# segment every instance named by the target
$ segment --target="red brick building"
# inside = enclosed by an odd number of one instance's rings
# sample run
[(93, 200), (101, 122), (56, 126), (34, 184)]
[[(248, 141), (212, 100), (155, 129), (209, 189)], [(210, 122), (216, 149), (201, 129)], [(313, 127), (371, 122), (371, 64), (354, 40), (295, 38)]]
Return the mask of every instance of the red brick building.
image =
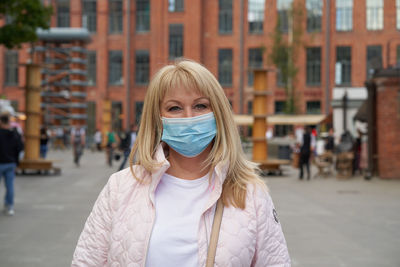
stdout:
[[(236, 113), (247, 113), (251, 107), (251, 76), (248, 71), (252, 67), (272, 67), (268, 60), (268, 54), (271, 50), (273, 32), (279, 17), (282, 32), (288, 32), (288, 9), (292, 2), (298, 3), (303, 11), (303, 21), (294, 21), (304, 26), (303, 38), (304, 44), (299, 53), (297, 63), (299, 70), (296, 80), (297, 109), (299, 113), (329, 113), (332, 88), (337, 86), (356, 87), (363, 86), (370, 69), (398, 64), (400, 60), (400, 0), (205, 0), (42, 0), (54, 6), (54, 15), (51, 22), (51, 27), (87, 27), (91, 33), (92, 42), (88, 44), (88, 82), (87, 95), (90, 128), (101, 126), (104, 99), (111, 99), (113, 106), (113, 120), (120, 120), (125, 126), (139, 118), (148, 80), (162, 66), (179, 57), (191, 58), (204, 64), (220, 81)], [(23, 90), (18, 88), (24, 86), (24, 68), (16, 63), (26, 63), (29, 49), (25, 46), (18, 51), (9, 51), (0, 46), (0, 94), (12, 100), (19, 110), (24, 110)], [(270, 72), (268, 86), (274, 93), (267, 104), (270, 113), (282, 113), (286, 93), (277, 80), (277, 72)]]

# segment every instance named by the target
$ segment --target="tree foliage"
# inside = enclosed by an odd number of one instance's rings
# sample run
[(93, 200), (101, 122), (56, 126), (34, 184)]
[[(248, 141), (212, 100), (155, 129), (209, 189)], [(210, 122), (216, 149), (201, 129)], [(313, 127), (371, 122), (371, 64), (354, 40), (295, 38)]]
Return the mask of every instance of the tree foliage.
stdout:
[(281, 81), (283, 82), (287, 97), (286, 99), (284, 112), (288, 114), (296, 114), (296, 108), (295, 98), (296, 92), (296, 76), (298, 72), (297, 61), (299, 48), (303, 47), (302, 39), (303, 29), (303, 25), (302, 21), (303, 15), (302, 9), (300, 5), (294, 3), (288, 11), (289, 23), (288, 35), (286, 39), (280, 29), (280, 21), (278, 17), (276, 26), (273, 35), (273, 43), (269, 59), (272, 64), (278, 69)]
[(37, 41), (36, 29), (39, 28), (48, 29), (50, 20), (53, 10), (51, 6), (44, 6), (40, 0), (0, 0), (0, 19), (6, 19), (6, 24), (0, 28), (0, 43), (10, 49), (14, 47), (19, 47), (23, 43)]

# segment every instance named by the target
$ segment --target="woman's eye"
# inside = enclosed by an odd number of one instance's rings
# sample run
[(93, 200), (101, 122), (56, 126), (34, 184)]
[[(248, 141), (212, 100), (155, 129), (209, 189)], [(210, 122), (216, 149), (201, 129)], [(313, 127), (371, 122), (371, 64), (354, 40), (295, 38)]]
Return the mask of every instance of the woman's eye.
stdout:
[(195, 108), (200, 110), (205, 109), (208, 107), (206, 104), (197, 104), (196, 103)]
[(170, 112), (176, 111), (180, 110), (180, 107), (178, 106), (171, 106), (173, 107), (169, 107), (168, 110)]

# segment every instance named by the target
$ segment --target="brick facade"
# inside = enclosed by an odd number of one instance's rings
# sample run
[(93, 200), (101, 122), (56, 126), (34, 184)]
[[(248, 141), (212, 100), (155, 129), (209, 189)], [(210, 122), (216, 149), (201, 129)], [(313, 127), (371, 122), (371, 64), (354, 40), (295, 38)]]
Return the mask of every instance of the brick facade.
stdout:
[[(234, 0), (232, 6), (233, 27), (231, 34), (220, 34), (218, 30), (218, 0), (185, 0), (183, 12), (168, 12), (168, 1), (150, 1), (150, 32), (136, 32), (136, 1), (132, 0), (130, 6), (130, 32), (128, 33), (127, 9), (128, 1), (123, 0), (123, 34), (108, 34), (109, 0), (97, 1), (97, 31), (92, 36), (92, 41), (86, 48), (97, 51), (97, 85), (88, 87), (88, 101), (96, 102), (96, 126), (101, 127), (103, 104), (105, 98), (122, 103), (123, 119), (127, 118), (126, 98), (130, 100), (129, 118), (132, 123), (135, 118), (135, 103), (143, 101), (147, 86), (135, 84), (135, 50), (148, 50), (150, 57), (150, 77), (161, 67), (170, 62), (168, 55), (169, 24), (178, 23), (184, 25), (184, 46), (183, 56), (201, 62), (217, 76), (218, 72), (218, 49), (228, 48), (233, 50), (232, 66), (233, 70), (232, 87), (223, 87), (233, 106), (235, 112), (247, 112), (247, 103), (252, 100), (251, 88), (247, 86), (248, 56), (249, 48), (266, 47), (266, 52), (263, 56), (264, 67), (273, 67), (268, 63), (267, 54), (271, 49), (272, 41), (271, 36), (275, 28), (277, 17), (277, 0), (265, 0), (263, 32), (259, 34), (249, 34), (247, 18), (248, 1)], [(396, 49), (400, 42), (399, 31), (396, 27), (396, 0), (384, 0), (384, 29), (372, 31), (366, 29), (366, 0), (353, 0), (353, 27), (351, 31), (343, 32), (336, 31), (336, 0), (324, 0), (321, 32), (309, 33), (304, 29), (304, 48), (299, 53), (298, 64), (299, 70), (296, 81), (297, 99), (299, 113), (306, 113), (306, 101), (320, 101), (322, 114), (330, 105), (325, 99), (330, 99), (332, 90), (335, 85), (336, 46), (351, 46), (351, 87), (363, 86), (366, 79), (366, 46), (379, 44), (382, 48), (383, 67), (396, 64)], [(321, 84), (316, 86), (306, 86), (306, 47), (321, 47)], [(109, 50), (121, 50), (123, 54), (123, 71), (124, 83), (120, 85), (108, 85), (108, 54)], [(17, 88), (4, 86), (4, 71), (0, 70), (0, 93), (18, 102), (19, 109), (24, 110), (23, 90)], [(274, 97), (269, 98), (267, 105), (269, 114), (274, 112), (274, 101), (285, 100), (285, 94), (282, 88), (277, 87), (276, 73), (270, 72), (267, 86), (274, 91)], [(82, 18), (81, 0), (70, 0), (70, 27), (82, 27)], [(19, 63), (25, 63), (28, 58), (26, 45), (22, 47), (19, 56)], [(241, 14), (243, 18), (243, 63), (240, 67), (241, 43)], [(19, 87), (24, 86), (24, 69), (21, 65), (19, 69)], [(325, 57), (328, 46), (326, 42), (328, 25), (330, 29), (329, 59)], [(4, 47), (0, 47), (0, 66), (4, 66)], [(293, 0), (304, 6), (304, 27), (306, 17), (305, 0)], [(56, 18), (54, 14), (51, 23), (52, 27), (56, 26)], [(130, 95), (128, 96), (126, 79), (129, 79)], [(240, 91), (240, 80), (244, 81), (241, 95)], [(45, 0), (46, 3), (56, 4), (55, 0)], [(127, 61), (131, 72), (126, 74)], [(330, 19), (327, 24), (327, 10), (329, 10)], [(126, 46), (130, 37), (130, 48)], [(325, 70), (328, 61), (329, 72)], [(129, 48), (129, 60), (126, 56)], [(329, 9), (325, 3), (330, 3)], [(124, 125), (130, 124), (125, 120)], [(329, 80), (326, 74), (329, 73)]]
[(383, 73), (379, 75), (379, 78), (376, 78), (375, 82), (377, 87), (376, 96), (376, 123), (377, 129), (376, 133), (377, 155), (378, 155), (377, 160), (379, 176), (384, 179), (400, 179), (400, 97), (400, 68), (396, 71), (386, 71), (393, 75), (387, 76)]

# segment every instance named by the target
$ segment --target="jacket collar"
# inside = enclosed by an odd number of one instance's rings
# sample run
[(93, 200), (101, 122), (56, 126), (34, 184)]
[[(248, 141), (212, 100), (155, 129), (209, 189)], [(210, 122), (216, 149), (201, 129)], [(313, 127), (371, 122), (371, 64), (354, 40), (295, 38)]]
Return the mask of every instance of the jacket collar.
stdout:
[[(159, 163), (158, 167), (154, 169), (154, 170), (151, 174), (151, 181), (149, 189), (149, 193), (150, 199), (154, 206), (154, 199), (155, 191), (164, 173), (167, 171), (170, 166), (170, 164), (165, 155), (166, 151), (166, 146), (164, 143), (160, 143), (157, 148), (153, 158)], [(229, 162), (219, 162), (216, 166), (213, 172), (214, 178), (215, 176), (214, 182), (211, 186), (211, 193), (208, 203), (207, 201), (206, 209), (212, 206), (219, 198), (222, 192), (222, 186), (226, 177), (227, 172), (229, 167)]]

